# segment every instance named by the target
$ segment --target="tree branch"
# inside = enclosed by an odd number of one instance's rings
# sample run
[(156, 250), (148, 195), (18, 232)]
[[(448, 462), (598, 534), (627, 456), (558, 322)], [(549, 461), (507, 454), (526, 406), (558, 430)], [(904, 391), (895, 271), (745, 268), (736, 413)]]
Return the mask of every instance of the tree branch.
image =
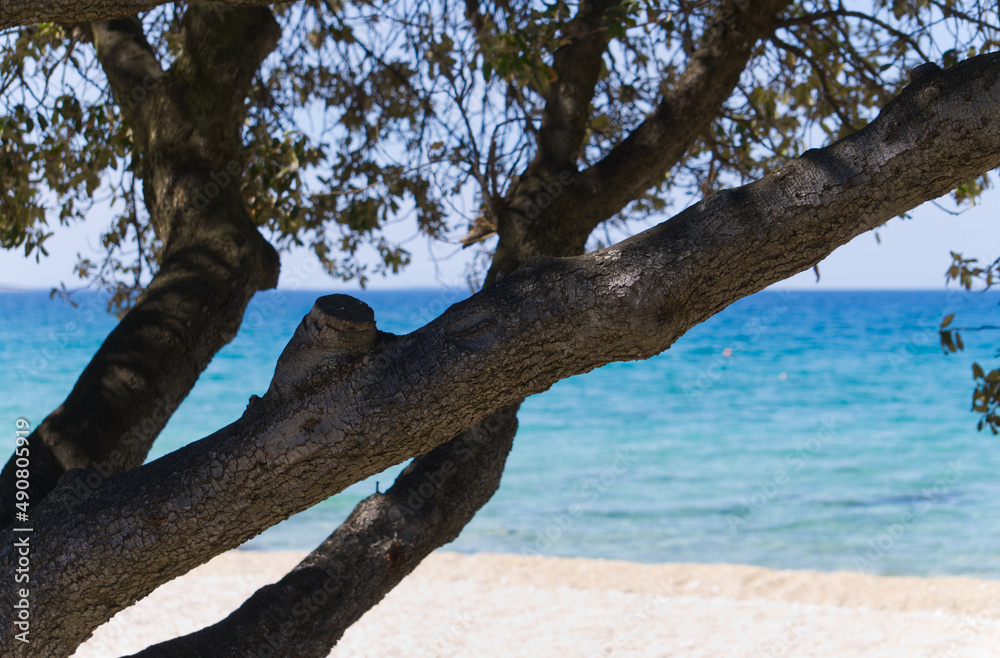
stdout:
[[(515, 406), (492, 415), (446, 444), (414, 460), (392, 490), (361, 502), (350, 518), (297, 568), (275, 585), (263, 588), (225, 621), (191, 635), (152, 647), (139, 656), (243, 656), (266, 644), (286, 655), (325, 657), (347, 627), (374, 605), (430, 552), (453, 539), (497, 489), (516, 426)], [(608, 2), (584, 2), (565, 34), (572, 41), (557, 51), (553, 65), (557, 78), (546, 94), (547, 105), (539, 137), (539, 151), (531, 170), (557, 171), (575, 160), (584, 138), (587, 116), (606, 46), (603, 27)], [(317, 564), (338, 565), (325, 579), (307, 576)], [(467, 12), (478, 30), (484, 27), (475, 3), (467, 3)], [(520, 187), (523, 191), (529, 178), (522, 176)], [(308, 624), (300, 617), (308, 608)], [(484, 194), (489, 201), (489, 191), (483, 183)], [(324, 605), (312, 604), (314, 596)], [(385, 558), (397, 556), (390, 565)]]
[(574, 239), (572, 226), (568, 240), (565, 227), (553, 211), (534, 219), (531, 209), (537, 199), (555, 186), (562, 190), (567, 176), (576, 171), (576, 164), (585, 139), (590, 107), (600, 75), (602, 61), (608, 45), (605, 25), (617, 5), (603, 0), (582, 3), (577, 13), (567, 26), (563, 36), (570, 41), (556, 50), (553, 60), (553, 70), (556, 77), (545, 94), (546, 103), (537, 137), (537, 151), (531, 163), (511, 186), (502, 202), (486, 198), (500, 239), (487, 279), (492, 281), (498, 274), (511, 272), (527, 259), (539, 255), (574, 256), (583, 253), (585, 239)]
[[(778, 24), (780, 15), (788, 4), (787, 0), (767, 0), (756, 3), (741, 0), (725, 3), (717, 12), (675, 87), (668, 92), (654, 112), (601, 160), (580, 173), (572, 173), (573, 182), (562, 191), (557, 202), (533, 216), (518, 217), (506, 236), (501, 232), (492, 271), (511, 270), (510, 264), (521, 260), (522, 236), (532, 232), (545, 242), (560, 246), (554, 255), (568, 255), (580, 252), (593, 229), (620, 211), (631, 201), (658, 182), (684, 155), (709, 126), (721, 106), (732, 94), (757, 42), (770, 35)], [(542, 225), (536, 232), (517, 227), (516, 222)], [(552, 220), (555, 215), (570, 217), (566, 222)]]
[(580, 186), (586, 204), (598, 204), (601, 208), (580, 219), (588, 233), (601, 222), (611, 217), (637, 196), (658, 182), (685, 154), (708, 127), (722, 105), (733, 92), (752, 55), (754, 46), (773, 32), (788, 4), (787, 0), (769, 0), (753, 3), (743, 0), (724, 3), (674, 88), (667, 92), (655, 112), (606, 156), (581, 174)]
[[(167, 0), (40, 0), (0, 0), (0, 30), (46, 22), (69, 24), (90, 21), (125, 18), (167, 3)], [(235, 7), (266, 6), (277, 3), (261, 0), (218, 0), (219, 4)]]
[[(278, 274), (278, 254), (259, 234), (244, 207), (240, 193), (241, 131), (245, 97), (255, 69), (278, 41), (278, 28), (267, 9), (217, 11), (197, 4), (187, 9), (186, 30), (192, 40), (210, 42), (206, 48), (189, 47), (165, 75), (144, 38), (138, 21), (130, 19), (94, 23), (91, 31), (98, 58), (107, 74), (113, 92), (135, 136), (146, 201), (154, 227), (164, 243), (162, 266), (141, 296), (91, 360), (64, 403), (38, 426), (29, 439), (31, 452), (30, 499), (33, 505), (41, 501), (67, 469), (86, 468), (94, 472), (89, 485), (77, 493), (84, 497), (107, 476), (142, 464), (152, 443), (217, 351), (234, 338), (249, 300), (257, 290), (275, 286)], [(11, 524), (16, 477), (13, 458), (0, 475), (0, 524)], [(190, 89), (207, 89), (200, 103)]]
[(545, 95), (546, 103), (538, 136), (538, 150), (532, 169), (541, 169), (555, 174), (564, 169), (574, 169), (584, 139), (591, 103), (600, 74), (603, 56), (607, 48), (604, 23), (609, 10), (618, 4), (610, 0), (584, 0), (562, 36), (570, 41), (555, 51), (552, 66), (556, 76)]
[(137, 654), (135, 658), (238, 658), (256, 654), (265, 645), (285, 658), (325, 658), (344, 632), (408, 574), (434, 549), (453, 540), (496, 490), (517, 427), (516, 406), (498, 412), (410, 464), (386, 493), (373, 495), (358, 505), (348, 519), (323, 543), (279, 582), (263, 587), (225, 620), (192, 634), (151, 647)]
[[(69, 472), (32, 518), (32, 624), (46, 635), (26, 647), (15, 644), (14, 588), (0, 590), (0, 648), (30, 656), (72, 651), (95, 627), (159, 585), (364, 478), (446, 442), (473, 422), (566, 378), (614, 361), (645, 359), (669, 347), (684, 332), (739, 299), (810, 267), (852, 238), (1000, 164), (1000, 55), (992, 53), (919, 78), (864, 129), (826, 148), (810, 151), (755, 183), (717, 193), (662, 224), (610, 248), (576, 258), (535, 260), (411, 334), (399, 337), (377, 332), (368, 348), (304, 368), (290, 400), (276, 387), (251, 403), (242, 418), (222, 430), (145, 466), (112, 477), (68, 516), (61, 505), (85, 472)], [(14, 563), (13, 532), (0, 536), (0, 559)], [(321, 300), (318, 312), (336, 313)]]

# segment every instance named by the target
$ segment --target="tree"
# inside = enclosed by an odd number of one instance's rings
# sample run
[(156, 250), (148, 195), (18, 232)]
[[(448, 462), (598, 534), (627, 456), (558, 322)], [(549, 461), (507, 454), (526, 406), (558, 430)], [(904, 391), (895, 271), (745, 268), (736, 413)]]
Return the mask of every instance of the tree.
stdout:
[[(979, 363), (973, 362), (972, 372), (975, 383), (972, 396), (972, 410), (982, 415), (977, 424), (977, 429), (981, 431), (988, 427), (994, 435), (1000, 434), (1000, 370), (994, 368), (987, 373)], [(997, 273), (1000, 273), (1000, 257), (984, 267), (976, 258), (966, 258), (961, 254), (951, 252), (952, 264), (947, 271), (946, 276), (949, 281), (958, 281), (959, 285), (966, 290), (972, 290), (979, 284), (984, 291), (993, 287)], [(993, 326), (959, 327), (952, 324), (955, 314), (951, 314), (943, 318), (939, 332), (942, 349), (947, 354), (965, 350), (961, 332), (989, 330), (994, 331), (999, 327)]]
[[(98, 625), (165, 582), (365, 477), (413, 457), (393, 487), (362, 502), (343, 525), (279, 583), (262, 589), (222, 623), (142, 652), (146, 656), (324, 656), (345, 630), (435, 548), (452, 540), (497, 488), (523, 397), (612, 361), (648, 358), (733, 301), (813, 266), (842, 243), (952, 189), (967, 197), (1000, 162), (1000, 56), (992, 53), (998, 28), (980, 3), (876, 1), (867, 13), (824, 2), (637, 2), (408, 4), (304, 2), (269, 9), (254, 1), (161, 7), (151, 0), (0, 4), (7, 47), (0, 72), (4, 247), (45, 248), (47, 198), (63, 222), (74, 221), (98, 188), (119, 202), (123, 212), (106, 234), (107, 262), (80, 261), (79, 272), (111, 288), (122, 317), (63, 404), (37, 427), (0, 475), (5, 563), (19, 560), (17, 513), (30, 518), (30, 592), (3, 586), (3, 649), (21, 655), (69, 655)], [(448, 209), (474, 193), (467, 243), (491, 260), (482, 291), (406, 337), (379, 332), (370, 308), (346, 296), (320, 297), (282, 354), (267, 394), (252, 398), (240, 420), (161, 459), (141, 465), (154, 439), (216, 351), (233, 337), (251, 295), (276, 284), (280, 247), (307, 241), (332, 273), (364, 277), (357, 250), (372, 245), (386, 270), (406, 266), (407, 253), (378, 232), (385, 223), (409, 215), (429, 237), (446, 236)], [(688, 192), (705, 198), (670, 219), (617, 244), (583, 254), (596, 227), (669, 208)], [(334, 115), (329, 131), (297, 129), (310, 112)], [(418, 505), (408, 499), (414, 483), (437, 483)], [(953, 27), (953, 49), (938, 48), (941, 25)], [(26, 625), (16, 626), (22, 598), (31, 609)]]

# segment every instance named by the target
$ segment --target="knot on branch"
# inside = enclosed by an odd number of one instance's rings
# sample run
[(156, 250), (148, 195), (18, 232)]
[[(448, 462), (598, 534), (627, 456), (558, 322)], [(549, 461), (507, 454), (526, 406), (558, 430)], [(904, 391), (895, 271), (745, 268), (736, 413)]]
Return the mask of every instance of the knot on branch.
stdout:
[(278, 360), (267, 397), (287, 398), (305, 389), (316, 376), (321, 375), (325, 378), (346, 375), (354, 362), (373, 346), (377, 333), (373, 310), (365, 303), (350, 296), (337, 294), (318, 298), (312, 309), (303, 319)]
[(910, 85), (922, 85), (936, 77), (943, 71), (936, 63), (930, 62), (926, 62), (912, 69), (909, 73)]

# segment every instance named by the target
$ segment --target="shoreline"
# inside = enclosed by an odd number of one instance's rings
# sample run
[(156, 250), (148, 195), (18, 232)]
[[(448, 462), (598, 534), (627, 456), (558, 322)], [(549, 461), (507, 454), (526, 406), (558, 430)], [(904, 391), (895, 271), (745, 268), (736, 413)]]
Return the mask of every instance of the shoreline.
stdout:
[[(330, 656), (573, 656), (893, 656), (989, 656), (1000, 641), (1000, 581), (963, 577), (878, 576), (852, 572), (785, 571), (753, 566), (724, 564), (651, 564), (579, 558), (533, 557), (485, 553), (470, 555), (437, 551), (347, 632)], [(307, 553), (236, 550), (222, 555), (164, 586), (96, 631), (76, 655), (84, 658), (132, 653), (160, 641), (191, 632), (222, 619), (260, 586), (277, 580)]]

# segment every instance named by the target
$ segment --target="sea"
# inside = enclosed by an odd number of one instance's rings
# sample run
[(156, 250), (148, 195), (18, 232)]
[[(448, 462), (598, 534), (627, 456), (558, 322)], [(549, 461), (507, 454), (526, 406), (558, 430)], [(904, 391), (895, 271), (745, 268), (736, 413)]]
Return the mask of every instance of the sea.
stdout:
[[(980, 416), (971, 410), (974, 361), (988, 369), (997, 364), (1000, 331), (983, 328), (998, 325), (1000, 295), (992, 292), (932, 291), (765, 291), (737, 302), (680, 338), (670, 349), (646, 361), (615, 363), (561, 382), (522, 404), (519, 429), (500, 489), (448, 550), (616, 559), (644, 562), (742, 563), (776, 568), (859, 571), (889, 575), (965, 575), (1000, 579), (1000, 438), (975, 428)], [(114, 323), (99, 292), (77, 292), (74, 306), (43, 291), (0, 293), (0, 373), (6, 393), (0, 399), (1, 452), (13, 451), (15, 419), (23, 417), (36, 425), (61, 402)], [(250, 303), (240, 335), (217, 355), (156, 442), (151, 460), (207, 435), (241, 416), (249, 396), (266, 391), (278, 355), (317, 296), (334, 291), (275, 291), (260, 293)], [(309, 550), (321, 542), (365, 496), (391, 485), (402, 464), (350, 488), (266, 531), (243, 546), (250, 550)], [(396, 333), (411, 332), (469, 294), (461, 290), (351, 291), (374, 309), (379, 329)], [(952, 313), (965, 341), (965, 352), (944, 354), (937, 331), (943, 318)]]

